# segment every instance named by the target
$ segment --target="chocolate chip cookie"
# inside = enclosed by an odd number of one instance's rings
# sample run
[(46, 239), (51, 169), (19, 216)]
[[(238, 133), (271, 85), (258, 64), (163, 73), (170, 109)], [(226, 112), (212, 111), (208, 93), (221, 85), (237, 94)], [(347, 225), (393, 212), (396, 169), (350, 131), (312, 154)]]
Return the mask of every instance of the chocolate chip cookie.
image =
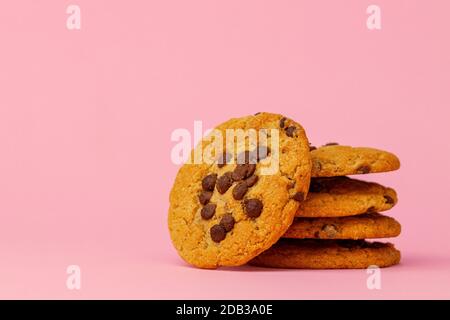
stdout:
[(399, 159), (393, 154), (389, 152), (372, 148), (343, 146), (333, 143), (317, 148), (311, 148), (311, 155), (313, 164), (312, 173), (312, 177), (331, 177), (349, 175), (374, 173), (391, 171), (399, 169), (400, 165)]
[(263, 267), (280, 268), (315, 269), (353, 269), (368, 268), (369, 266), (388, 267), (399, 263), (401, 257), (400, 253), (391, 243), (369, 242), (362, 240), (310, 240), (288, 239), (282, 239), (268, 250), (250, 261), (251, 265)]
[[(180, 168), (170, 195), (168, 222), (172, 242), (182, 258), (192, 265), (203, 268), (215, 268), (221, 266), (236, 266), (244, 264), (274, 244), (286, 231), (291, 224), (299, 205), (306, 197), (309, 187), (311, 168), (311, 163), (308, 140), (301, 125), (281, 115), (266, 113), (259, 113), (253, 116), (232, 119), (216, 127), (209, 136), (204, 138), (192, 152), (190, 161)], [(217, 144), (221, 136), (227, 138)], [(257, 135), (257, 141), (251, 138)], [(222, 145), (222, 150), (218, 149), (218, 145)], [(197, 161), (200, 154), (202, 161)]]
[(379, 212), (391, 209), (397, 202), (397, 195), (394, 189), (386, 187), (376, 183), (363, 181), (346, 177), (333, 177), (331, 178), (313, 178), (311, 181), (309, 192), (305, 201), (301, 203), (296, 214), (297, 217), (331, 217), (348, 216), (360, 214), (368, 212)]
[(356, 216), (333, 218), (296, 218), (291, 226), (283, 236), (285, 238), (310, 239), (352, 239), (356, 240), (360, 239), (381, 238), (395, 237), (399, 235), (401, 231), (401, 225), (395, 219), (376, 213), (369, 213)]

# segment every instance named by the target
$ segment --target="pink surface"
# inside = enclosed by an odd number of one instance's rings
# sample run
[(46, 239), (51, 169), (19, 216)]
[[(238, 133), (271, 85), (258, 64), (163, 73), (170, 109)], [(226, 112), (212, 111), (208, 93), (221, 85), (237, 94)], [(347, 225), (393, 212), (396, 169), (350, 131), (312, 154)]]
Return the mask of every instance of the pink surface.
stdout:
[[(366, 8), (373, 1), (94, 1), (80, 0), (82, 30), (66, 30), (66, 1), (18, 1), (1, 2), (0, 14), (0, 298), (394, 298), (450, 298), (449, 194), (450, 172), (449, 125), (450, 85), (450, 1), (375, 1), (382, 9), (382, 30), (370, 32), (366, 27)], [(402, 160), (401, 171), (366, 177), (398, 189), (400, 203), (389, 213), (403, 224), (403, 234), (394, 242), (403, 252), (402, 265), (382, 270), (382, 290), (367, 290), (365, 270), (335, 271), (291, 271), (244, 268), (211, 271), (194, 269), (184, 264), (171, 246), (166, 224), (169, 191), (178, 167), (170, 161), (170, 133), (177, 128), (193, 129), (193, 120), (202, 120), (207, 128), (234, 116), (249, 114), (259, 111), (279, 112), (301, 121), (314, 145), (334, 140), (345, 144), (371, 146), (394, 151)], [(82, 290), (66, 289), (66, 266), (74, 264), (82, 267)]]

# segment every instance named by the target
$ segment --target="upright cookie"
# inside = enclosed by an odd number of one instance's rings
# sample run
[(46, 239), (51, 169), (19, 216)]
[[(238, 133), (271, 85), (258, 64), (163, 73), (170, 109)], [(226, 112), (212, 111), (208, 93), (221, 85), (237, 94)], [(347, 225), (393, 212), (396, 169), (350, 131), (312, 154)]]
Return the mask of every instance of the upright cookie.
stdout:
[(333, 218), (296, 218), (291, 226), (283, 236), (285, 238), (310, 239), (351, 239), (355, 240), (362, 239), (395, 237), (399, 235), (401, 231), (401, 225), (395, 219), (376, 213), (369, 213), (356, 216)]
[(379, 212), (391, 209), (397, 202), (397, 193), (391, 188), (385, 187), (376, 183), (363, 181), (346, 177), (335, 177), (331, 178), (313, 178), (311, 181), (309, 192), (305, 201), (301, 203), (296, 214), (297, 217), (331, 217), (350, 216), (370, 212)]
[(312, 240), (282, 239), (270, 249), (250, 261), (251, 265), (263, 267), (276, 268), (317, 269), (355, 269), (368, 268), (369, 266), (388, 267), (399, 263), (401, 257), (400, 253), (391, 243), (369, 242), (362, 240)]
[(399, 169), (400, 165), (399, 159), (393, 154), (389, 152), (372, 148), (343, 146), (334, 144), (329, 144), (312, 150), (311, 155), (313, 164), (312, 173), (312, 177), (331, 177), (348, 175), (374, 173), (391, 171)]
[[(203, 268), (215, 268), (219, 266), (235, 266), (244, 264), (257, 255), (272, 246), (285, 232), (292, 222), (299, 203), (304, 200), (309, 187), (311, 164), (308, 140), (301, 125), (280, 115), (265, 113), (259, 113), (255, 115), (230, 120), (216, 127), (210, 135), (202, 140), (191, 154), (191, 160), (203, 154), (202, 163), (186, 164), (180, 168), (170, 195), (168, 222), (172, 242), (182, 258), (192, 265)], [(228, 137), (231, 133), (231, 138), (220, 143), (226, 150), (217, 151), (214, 143), (218, 136)], [(252, 131), (258, 138), (258, 142), (254, 142)], [(238, 138), (243, 132), (246, 139)]]

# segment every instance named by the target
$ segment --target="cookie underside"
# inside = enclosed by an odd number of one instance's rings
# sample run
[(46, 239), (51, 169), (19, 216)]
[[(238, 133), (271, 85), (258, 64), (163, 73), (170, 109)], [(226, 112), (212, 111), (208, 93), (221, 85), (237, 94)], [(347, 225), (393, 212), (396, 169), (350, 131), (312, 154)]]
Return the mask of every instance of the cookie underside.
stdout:
[(397, 156), (389, 152), (373, 148), (361, 147), (355, 147), (339, 145), (323, 146), (311, 151), (312, 162), (313, 164), (312, 173), (312, 177), (333, 177), (349, 175), (363, 174), (385, 172), (396, 170), (400, 168), (400, 162)]
[(396, 191), (391, 188), (383, 186), (377, 183), (359, 180), (343, 176), (344, 177), (318, 178), (312, 178), (309, 192), (305, 201), (301, 203), (296, 214), (297, 217), (337, 217), (357, 215), (369, 212), (379, 212), (386, 211), (395, 206), (398, 201)]
[(250, 265), (262, 267), (277, 268), (312, 269), (356, 269), (367, 268), (371, 266), (386, 267), (400, 263), (401, 254), (391, 243), (369, 242), (362, 240), (312, 240), (282, 239), (271, 248), (249, 262)]
[(395, 237), (399, 235), (401, 231), (401, 225), (393, 218), (376, 213), (370, 213), (354, 216), (334, 218), (296, 218), (291, 226), (283, 236), (285, 238), (308, 239), (351, 239), (356, 240), (363, 239), (386, 238)]

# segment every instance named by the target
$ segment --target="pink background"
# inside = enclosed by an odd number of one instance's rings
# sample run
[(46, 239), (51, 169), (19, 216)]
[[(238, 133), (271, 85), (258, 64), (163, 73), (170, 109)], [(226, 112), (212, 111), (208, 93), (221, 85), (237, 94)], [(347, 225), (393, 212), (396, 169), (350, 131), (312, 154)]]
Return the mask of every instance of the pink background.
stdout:
[[(450, 1), (373, 1), (209, 1), (79, 1), (72, 2), (81, 6), (82, 30), (66, 30), (68, 1), (20, 1), (2, 1), (0, 12), (0, 298), (288, 298), (450, 298), (449, 194), (450, 82)], [(403, 224), (403, 235), (394, 241), (403, 253), (402, 265), (382, 270), (382, 290), (367, 290), (365, 270), (324, 271), (253, 269), (249, 267), (211, 271), (191, 268), (182, 262), (171, 245), (166, 224), (169, 191), (178, 167), (170, 161), (170, 133), (177, 128), (193, 129), (193, 120), (203, 120), (206, 128), (232, 117), (250, 114), (260, 111), (280, 112), (301, 121), (314, 145), (336, 140), (344, 144), (371, 146), (394, 151), (402, 160), (402, 169), (397, 172), (366, 177), (398, 189), (400, 203), (389, 213)], [(366, 7), (374, 3), (382, 8), (382, 31), (369, 31), (366, 27)], [(66, 266), (77, 263), (82, 269), (82, 290), (66, 289)]]

